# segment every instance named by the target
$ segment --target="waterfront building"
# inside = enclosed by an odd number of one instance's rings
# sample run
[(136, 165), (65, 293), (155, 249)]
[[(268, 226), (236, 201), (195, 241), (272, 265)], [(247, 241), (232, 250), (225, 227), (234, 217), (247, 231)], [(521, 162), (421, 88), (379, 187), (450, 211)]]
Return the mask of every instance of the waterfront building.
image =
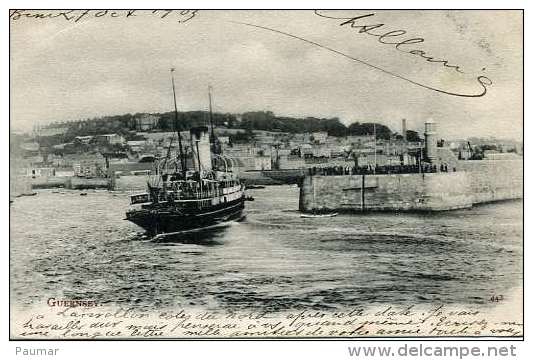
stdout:
[(136, 153), (144, 151), (145, 146), (147, 145), (147, 141), (145, 140), (133, 140), (131, 141), (127, 141), (126, 145), (127, 144), (131, 151)]
[(112, 145), (122, 145), (125, 143), (125, 139), (123, 136), (113, 133), (115, 134), (109, 134), (99, 135), (97, 136), (97, 140)]
[(93, 136), (76, 136), (74, 141), (83, 144), (89, 144), (93, 138)]
[(55, 168), (51, 167), (33, 167), (29, 166), (31, 167), (26, 168), (26, 176), (34, 178), (39, 177), (47, 177), (54, 176), (56, 175), (55, 170)]

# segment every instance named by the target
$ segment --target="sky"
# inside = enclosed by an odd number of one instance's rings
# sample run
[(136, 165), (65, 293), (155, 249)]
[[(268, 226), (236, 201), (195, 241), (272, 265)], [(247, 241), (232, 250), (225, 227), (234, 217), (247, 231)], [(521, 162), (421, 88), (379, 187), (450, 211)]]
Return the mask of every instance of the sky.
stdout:
[[(126, 11), (99, 13), (92, 11), (75, 21), (82, 14), (81, 10), (56, 17), (43, 19), (13, 13), (10, 23), (10, 121), (13, 130), (29, 130), (36, 124), (139, 112), (164, 112), (173, 110), (169, 68), (175, 67), (178, 110), (204, 110), (208, 107), (207, 86), (213, 86), (214, 110), (222, 112), (271, 111), (278, 115), (294, 116), (337, 117), (347, 125), (355, 121), (383, 123), (399, 133), (402, 118), (407, 119), (408, 128), (423, 132), (423, 123), (430, 118), (437, 123), (440, 137), (449, 139), (475, 136), (522, 139), (523, 99), (522, 13), (518, 11), (397, 11), (376, 10), (340, 11), (301, 11), (211, 11), (159, 13), (138, 10), (126, 18)], [(347, 19), (369, 14), (374, 15), (354, 20), (353, 25), (381, 25), (365, 33), (342, 23)], [(483, 97), (466, 97), (449, 94), (476, 94), (483, 91), (477, 76), (484, 76), (492, 82)], [(442, 62), (430, 62), (410, 50), (418, 50), (435, 59), (445, 60), (459, 69), (443, 66)], [(392, 43), (422, 37), (424, 42), (403, 45), (400, 52)], [(378, 35), (388, 32), (393, 35), (380, 40)], [(25, 11), (32, 16), (43, 11)]]

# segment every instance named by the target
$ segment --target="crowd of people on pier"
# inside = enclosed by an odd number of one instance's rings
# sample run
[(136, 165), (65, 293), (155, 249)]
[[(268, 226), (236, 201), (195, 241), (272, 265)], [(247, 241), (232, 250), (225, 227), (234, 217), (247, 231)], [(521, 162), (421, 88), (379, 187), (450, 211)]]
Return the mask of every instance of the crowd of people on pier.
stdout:
[(447, 164), (440, 164), (440, 166), (433, 164), (427, 164), (414, 165), (383, 165), (349, 166), (340, 166), (318, 167), (313, 167), (308, 169), (308, 175), (322, 175), (326, 176), (333, 175), (360, 175), (383, 174), (401, 174), (424, 173), (451, 172), (455, 172), (457, 168), (449, 168)]

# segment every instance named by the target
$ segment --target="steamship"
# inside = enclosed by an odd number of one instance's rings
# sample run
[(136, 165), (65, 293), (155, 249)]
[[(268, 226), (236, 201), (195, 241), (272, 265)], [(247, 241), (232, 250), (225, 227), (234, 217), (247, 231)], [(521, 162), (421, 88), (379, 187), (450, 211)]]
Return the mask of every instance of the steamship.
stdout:
[[(175, 116), (174, 123), (174, 133), (171, 139), (166, 156), (155, 161), (153, 171), (148, 180), (147, 192), (130, 196), (130, 208), (126, 213), (126, 219), (145, 229), (150, 236), (161, 236), (192, 231), (214, 226), (229, 221), (241, 219), (243, 215), (245, 196), (244, 186), (240, 181), (232, 159), (221, 155), (220, 145), (214, 134), (212, 117), (211, 90), (209, 86), (209, 114), (211, 134), (207, 126), (191, 128), (189, 150), (185, 155), (181, 133), (177, 127), (178, 117), (173, 73), (171, 69)], [(176, 134), (179, 150), (176, 156), (171, 156), (171, 147)]]

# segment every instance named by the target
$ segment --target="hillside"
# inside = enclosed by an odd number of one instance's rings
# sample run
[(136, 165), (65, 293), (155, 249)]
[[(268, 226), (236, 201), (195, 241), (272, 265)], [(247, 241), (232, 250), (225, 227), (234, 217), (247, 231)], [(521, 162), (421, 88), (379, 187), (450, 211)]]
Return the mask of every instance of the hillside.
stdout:
[[(111, 116), (67, 122), (56, 122), (43, 127), (42, 129), (66, 129), (60, 134), (42, 137), (41, 141), (50, 145), (72, 141), (76, 136), (95, 135), (117, 133), (122, 135), (128, 139), (133, 138), (137, 127), (138, 119), (144, 116), (153, 116), (158, 120), (151, 131), (172, 131), (177, 123), (178, 130), (186, 130), (196, 126), (209, 124), (209, 113), (205, 111), (191, 111), (189, 112), (179, 112), (177, 122), (173, 112), (146, 114), (128, 114)], [(340, 137), (351, 135), (369, 135), (374, 133), (374, 122), (354, 123), (346, 127), (338, 118), (319, 118), (311, 117), (299, 118), (283, 116), (277, 116), (269, 111), (247, 112), (239, 115), (228, 113), (213, 113), (214, 126), (232, 129), (240, 128), (249, 131), (258, 130), (297, 133), (325, 131), (328, 135)], [(388, 139), (394, 134), (387, 126), (375, 123), (377, 138)]]

